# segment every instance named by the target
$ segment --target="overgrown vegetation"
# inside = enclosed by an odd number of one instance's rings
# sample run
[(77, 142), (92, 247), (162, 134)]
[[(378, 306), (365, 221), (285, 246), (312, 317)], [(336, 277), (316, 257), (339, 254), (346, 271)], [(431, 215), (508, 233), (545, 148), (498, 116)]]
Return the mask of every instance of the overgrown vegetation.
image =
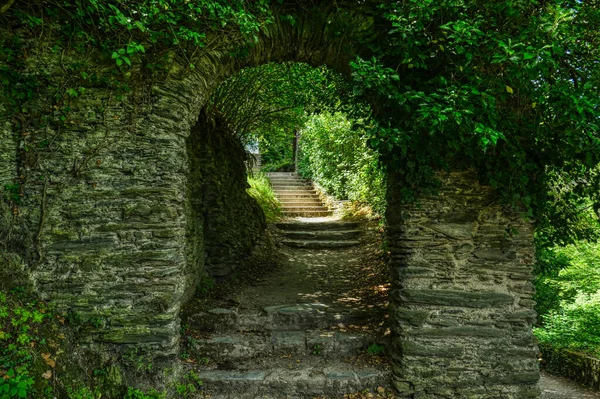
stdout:
[(580, 241), (566, 246), (556, 246), (539, 250), (538, 257), (536, 287), (537, 310), (540, 316), (540, 326), (535, 329), (535, 333), (539, 340), (555, 347), (582, 350), (600, 357), (600, 242), (592, 243), (584, 241)]
[[(594, 189), (589, 194), (595, 204), (600, 203), (600, 179), (592, 173), (600, 162), (600, 133), (598, 99), (600, 80), (600, 67), (597, 61), (600, 55), (600, 10), (597, 2), (564, 1), (505, 1), (501, 2), (452, 0), (446, 1), (390, 1), (378, 7), (386, 35), (380, 41), (374, 57), (355, 60), (352, 65), (357, 92), (367, 94), (376, 105), (378, 127), (370, 131), (370, 143), (403, 178), (405, 200), (413, 200), (415, 194), (435, 188), (435, 170), (475, 166), (482, 182), (496, 188), (505, 201), (521, 208), (527, 215), (542, 216), (554, 205), (549, 199), (549, 187), (553, 173), (569, 181), (577, 181)], [(553, 225), (567, 224), (568, 220), (559, 218), (552, 220)]]
[[(565, 348), (584, 351), (592, 355), (600, 356), (600, 216), (595, 212), (594, 203), (586, 193), (589, 188), (587, 182), (577, 179), (565, 178), (555, 174), (550, 174), (552, 185), (549, 191), (549, 197), (552, 201), (552, 206), (547, 206), (548, 212), (537, 222), (536, 241), (537, 253), (535, 295), (538, 324), (534, 331), (540, 341), (558, 350)], [(552, 224), (555, 219), (567, 220), (568, 223)]]
[(376, 152), (367, 146), (364, 120), (351, 120), (346, 114), (338, 113), (333, 114), (323, 113), (313, 116), (301, 127), (299, 147), (300, 153), (298, 168), (300, 174), (315, 181), (326, 193), (334, 196), (339, 199), (345, 199), (369, 204), (380, 215), (384, 214), (386, 204), (385, 199), (385, 177)]
[(265, 215), (268, 223), (272, 223), (278, 220), (282, 216), (281, 207), (271, 186), (268, 178), (262, 173), (255, 173), (247, 177), (251, 188), (247, 190), (250, 196), (257, 200)]
[(8, 293), (0, 292), (0, 398), (53, 398), (57, 393), (55, 382), (55, 377), (57, 361), (63, 351), (60, 346), (66, 337), (60, 325), (65, 321), (59, 316), (55, 316), (45, 303), (34, 299), (25, 294), (22, 289), (15, 289)]

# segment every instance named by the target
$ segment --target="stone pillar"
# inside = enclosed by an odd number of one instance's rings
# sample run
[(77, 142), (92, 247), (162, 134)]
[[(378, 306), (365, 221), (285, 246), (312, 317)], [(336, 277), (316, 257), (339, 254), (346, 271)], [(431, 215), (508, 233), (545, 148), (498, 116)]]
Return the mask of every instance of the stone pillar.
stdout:
[(399, 204), (399, 182), (395, 176), (389, 176), (388, 210), (389, 236), (394, 280), (391, 295), (390, 314), (393, 338), (392, 350), (394, 383), (402, 398), (468, 398), (472, 399), (495, 398), (538, 398), (538, 377), (537, 348), (532, 333), (532, 325), (536, 317), (533, 307), (532, 265), (534, 260), (533, 231), (531, 224), (495, 201), (493, 189), (479, 185), (473, 172), (454, 172), (441, 177), (443, 185), (438, 196), (422, 198), (416, 205)]

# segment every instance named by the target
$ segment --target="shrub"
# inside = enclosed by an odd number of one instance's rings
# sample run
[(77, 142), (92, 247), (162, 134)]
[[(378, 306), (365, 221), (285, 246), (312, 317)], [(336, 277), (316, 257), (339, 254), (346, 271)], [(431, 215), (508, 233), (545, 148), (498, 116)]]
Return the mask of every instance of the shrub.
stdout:
[(53, 397), (53, 388), (49, 381), (56, 371), (55, 367), (61, 352), (59, 345), (65, 337), (60, 328), (60, 320), (65, 320), (58, 316), (54, 316), (46, 304), (26, 294), (23, 289), (15, 289), (8, 293), (0, 292), (0, 398)]
[(590, 243), (583, 241), (574, 244), (554, 247), (540, 250), (538, 254), (536, 289), (537, 310), (540, 317), (540, 326), (534, 330), (539, 340), (556, 346), (587, 351), (596, 355), (600, 355), (600, 243)]
[(378, 159), (378, 154), (367, 146), (367, 141), (364, 130), (361, 126), (362, 121), (353, 121), (342, 113), (328, 114), (324, 113), (312, 117), (304, 126), (301, 132), (299, 147), (300, 151), (298, 170), (301, 175), (312, 179), (324, 189), (326, 193), (340, 199), (346, 199), (369, 204), (378, 214), (382, 215), (386, 207), (385, 194), (385, 176)]
[(271, 223), (277, 220), (281, 217), (281, 207), (271, 186), (268, 178), (262, 173), (254, 173), (254, 175), (248, 177), (248, 182), (250, 186), (248, 190), (249, 195), (256, 199), (265, 214), (267, 222)]

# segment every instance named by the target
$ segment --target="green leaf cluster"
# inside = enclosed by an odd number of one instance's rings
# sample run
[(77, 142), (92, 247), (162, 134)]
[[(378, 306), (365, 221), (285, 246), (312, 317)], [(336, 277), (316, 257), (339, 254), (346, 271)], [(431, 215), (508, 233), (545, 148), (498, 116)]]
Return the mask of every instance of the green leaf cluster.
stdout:
[(299, 146), (300, 150), (298, 169), (300, 174), (315, 181), (328, 194), (340, 199), (346, 199), (369, 204), (379, 215), (383, 215), (386, 206), (385, 193), (386, 180), (384, 171), (379, 162), (379, 156), (367, 143), (367, 136), (363, 119), (354, 120), (344, 113), (322, 113), (311, 117), (301, 129)]
[(600, 243), (592, 243), (581, 241), (576, 243), (563, 246), (556, 246), (539, 251), (538, 256), (535, 299), (537, 303), (537, 310), (540, 315), (540, 326), (535, 329), (535, 333), (541, 342), (546, 342), (554, 346), (588, 351), (596, 356), (600, 355)]
[[(585, 174), (600, 163), (600, 110), (597, 105), (600, 88), (600, 34), (600, 10), (597, 2), (520, 0), (499, 2), (452, 0), (387, 1), (378, 8), (385, 33), (370, 58), (358, 58), (351, 64), (356, 93), (363, 93), (374, 103), (378, 123), (372, 131), (370, 142), (401, 175), (406, 189), (406, 200), (413, 200), (418, 193), (435, 186), (435, 170), (476, 167), (482, 182), (496, 188), (505, 201), (519, 207), (530, 216), (542, 216), (549, 204), (549, 173), (568, 175), (574, 172)], [(597, 193), (592, 200), (598, 203)]]
[[(52, 397), (56, 395), (53, 385), (48, 381), (55, 369), (60, 341), (65, 339), (64, 334), (60, 333), (57, 320), (45, 303), (30, 298), (21, 289), (16, 289), (8, 293), (0, 292), (0, 398)], [(49, 373), (46, 379), (40, 377), (45, 373)]]

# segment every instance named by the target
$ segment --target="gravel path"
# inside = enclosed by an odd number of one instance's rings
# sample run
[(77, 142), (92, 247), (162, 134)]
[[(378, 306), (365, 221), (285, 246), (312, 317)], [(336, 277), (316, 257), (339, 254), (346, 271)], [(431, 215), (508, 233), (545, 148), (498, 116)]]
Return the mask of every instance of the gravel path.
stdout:
[(581, 387), (575, 383), (565, 378), (555, 376), (542, 372), (539, 385), (542, 391), (541, 399), (600, 399), (600, 393), (589, 390)]

